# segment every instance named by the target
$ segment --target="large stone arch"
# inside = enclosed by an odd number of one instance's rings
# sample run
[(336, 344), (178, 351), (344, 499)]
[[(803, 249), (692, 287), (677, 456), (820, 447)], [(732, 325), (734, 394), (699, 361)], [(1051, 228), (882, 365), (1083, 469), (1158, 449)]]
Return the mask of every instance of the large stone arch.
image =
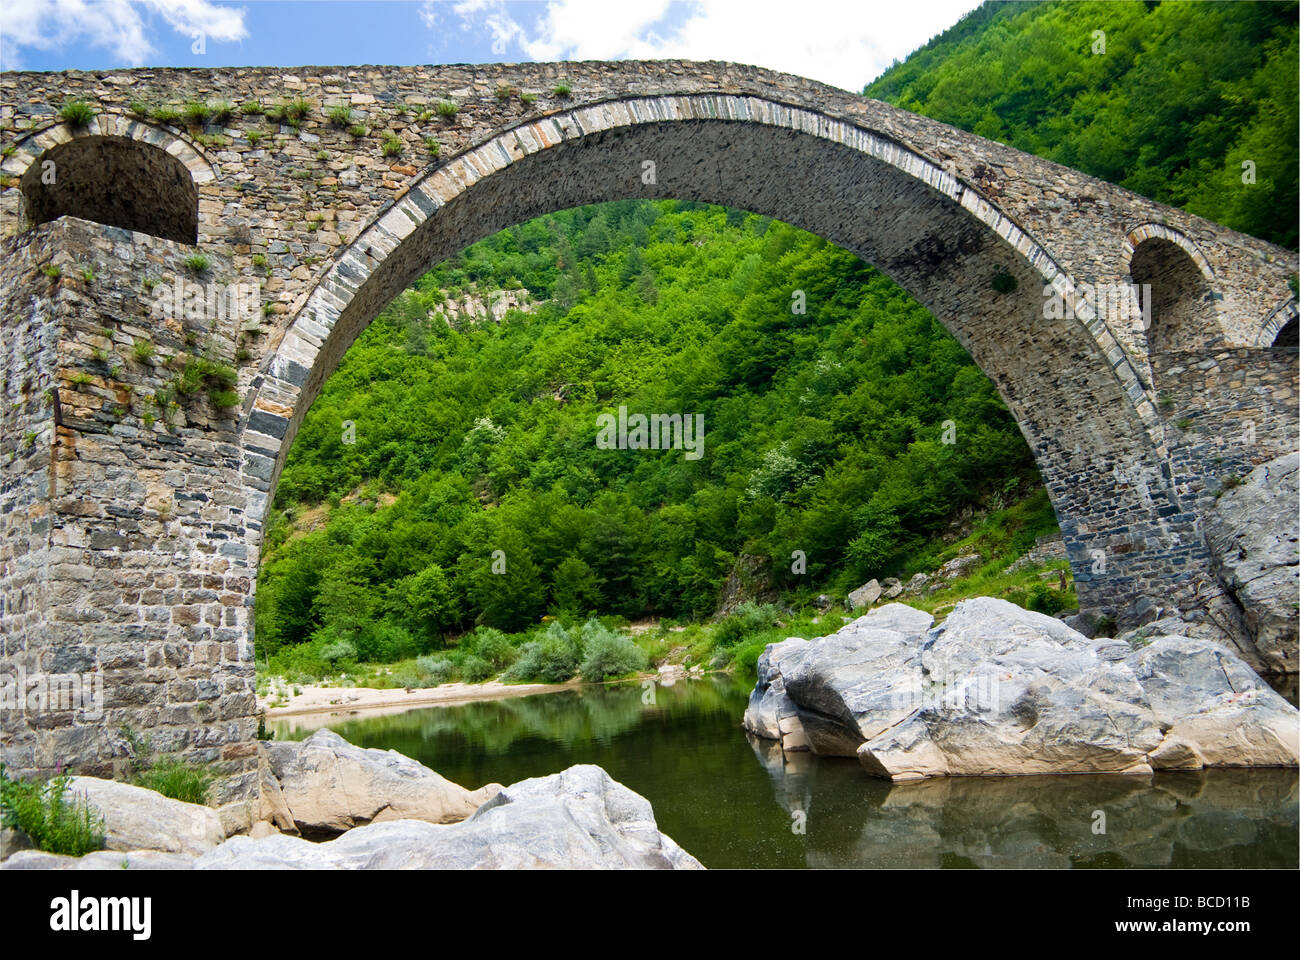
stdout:
[(13, 160), (4, 167), (19, 182), (21, 205), (18, 217), (34, 226), (68, 215), (192, 245), (198, 243), (200, 232), (199, 189), (217, 177), (212, 165), (188, 138), (124, 115), (100, 113), (82, 127), (60, 122), (35, 131), (16, 143)]
[[(1158, 418), (1126, 354), (1046, 248), (980, 192), (906, 147), (876, 132), (807, 110), (755, 97), (706, 95), (617, 99), (517, 126), (434, 169), (361, 231), (303, 300), (293, 321), (251, 384), (242, 436), (246, 509), (253, 546), (289, 446), (308, 407), (351, 343), (384, 305), (431, 265), (503, 227), (564, 207), (631, 197), (668, 197), (726, 204), (774, 216), (845, 246), (892, 277), (942, 320), (997, 386), (1033, 449), (1061, 522), (1081, 597), (1096, 607), (1135, 591), (1165, 555), (1190, 549), (1168, 518), (1181, 512), (1156, 464)], [(1046, 319), (1044, 288), (1056, 290), (1070, 307), (1064, 319)]]

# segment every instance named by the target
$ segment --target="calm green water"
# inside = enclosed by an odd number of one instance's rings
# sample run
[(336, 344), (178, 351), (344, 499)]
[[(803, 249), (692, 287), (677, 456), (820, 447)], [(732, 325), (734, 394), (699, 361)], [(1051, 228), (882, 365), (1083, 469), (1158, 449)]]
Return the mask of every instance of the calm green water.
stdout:
[[(278, 739), (301, 739), (325, 724), (356, 745), (398, 750), (467, 787), (546, 775), (579, 763), (595, 763), (652, 802), (660, 828), (710, 868), (879, 867), (1294, 867), (1300, 866), (1296, 770), (1222, 770), (1141, 778), (1091, 776), (937, 780), (896, 786), (865, 776), (855, 761), (798, 755), (788, 764), (770, 742), (751, 740), (740, 727), (749, 687), (708, 678), (655, 689), (653, 704), (644, 704), (642, 687), (632, 684), (371, 716), (305, 718), (273, 724)], [(1105, 834), (1092, 833), (1096, 810), (1105, 812)]]

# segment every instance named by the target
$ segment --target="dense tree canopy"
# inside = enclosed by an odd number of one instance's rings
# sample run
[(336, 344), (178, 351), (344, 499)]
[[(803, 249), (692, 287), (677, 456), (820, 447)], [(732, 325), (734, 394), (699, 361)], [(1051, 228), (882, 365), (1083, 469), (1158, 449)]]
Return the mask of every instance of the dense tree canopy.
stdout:
[[(1244, 232), (1294, 248), (1296, 244), (1299, 176), (1297, 3), (1291, 2), (1104, 2), (986, 3), (865, 88), (865, 94), (1061, 163)], [(1243, 183), (1243, 162), (1254, 164), (1255, 183)]]

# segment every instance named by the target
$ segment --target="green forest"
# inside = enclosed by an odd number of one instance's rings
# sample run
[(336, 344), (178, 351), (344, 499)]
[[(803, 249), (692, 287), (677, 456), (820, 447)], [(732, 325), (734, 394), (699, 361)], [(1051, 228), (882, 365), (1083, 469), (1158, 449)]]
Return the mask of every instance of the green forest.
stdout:
[[(676, 201), (628, 201), (559, 212), (504, 230), (434, 268), (389, 306), (352, 347), (310, 411), (289, 455), (267, 525), (257, 599), (257, 654), (283, 663), (388, 662), (453, 648), (468, 630), (476, 657), (501, 667), (500, 631), (536, 634), (532, 649), (566, 650), (572, 676), (584, 649), (607, 649), (618, 667), (636, 661), (586, 618), (702, 620), (711, 616), (738, 561), (795, 610), (823, 590), (838, 599), (869, 578), (932, 570), (952, 553), (954, 518), (986, 515), (996, 563), (1004, 566), (1056, 526), (1025, 442), (987, 378), (934, 318), (874, 268), (818, 237), (750, 212)], [(1048, 157), (1279, 243), (1296, 244), (1296, 4), (987, 4), (867, 87), (865, 93)], [(598, 418), (623, 406), (631, 413), (703, 415), (704, 443), (699, 460), (680, 449), (624, 450), (597, 447)], [(524, 305), (495, 322), (443, 317), (444, 301), (516, 290)], [(1243, 187), (1239, 159), (1255, 159), (1259, 182)], [(755, 630), (772, 627), (772, 616), (748, 609)], [(1106, 31), (1106, 54), (1091, 52), (1095, 29)]]
[[(1300, 177), (1297, 3), (1291, 2), (1091, 2), (986, 3), (866, 87), (864, 94), (1063, 164), (1214, 221), (1292, 249), (1296, 248)], [(1242, 183), (1244, 161), (1254, 163), (1255, 183)]]

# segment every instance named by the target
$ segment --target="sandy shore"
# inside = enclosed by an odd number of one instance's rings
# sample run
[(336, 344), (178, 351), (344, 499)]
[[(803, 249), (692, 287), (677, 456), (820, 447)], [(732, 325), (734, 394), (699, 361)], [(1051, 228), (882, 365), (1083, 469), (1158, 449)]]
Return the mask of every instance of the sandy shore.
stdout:
[(329, 687), (310, 685), (293, 685), (293, 689), (300, 689), (303, 693), (291, 697), (290, 703), (271, 709), (266, 698), (259, 698), (258, 704), (269, 720), (325, 714), (350, 714), (358, 712), (393, 712), (417, 706), (451, 704), (532, 695), (572, 689), (582, 684), (576, 680), (561, 684), (505, 684), (495, 680), (477, 684), (455, 682), (428, 688), (396, 689)]

